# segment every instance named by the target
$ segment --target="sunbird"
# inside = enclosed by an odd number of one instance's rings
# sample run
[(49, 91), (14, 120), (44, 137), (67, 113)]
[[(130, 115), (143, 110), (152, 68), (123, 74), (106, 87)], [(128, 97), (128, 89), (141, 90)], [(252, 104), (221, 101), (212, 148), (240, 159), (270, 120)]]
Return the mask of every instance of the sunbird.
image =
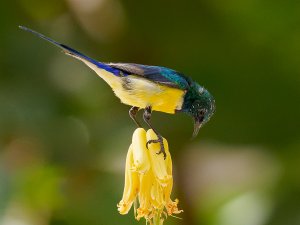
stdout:
[(160, 66), (154, 66), (131, 63), (106, 63), (97, 61), (66, 45), (60, 43), (42, 34), (23, 26), (18, 27), (24, 30), (30, 32), (62, 49), (64, 53), (77, 59), (83, 62), (100, 76), (112, 89), (115, 94), (124, 104), (132, 106), (129, 111), (129, 115), (138, 127), (142, 127), (136, 118), (137, 112), (143, 108), (143, 119), (148, 126), (156, 133), (157, 139), (148, 141), (145, 147), (152, 143), (160, 143), (160, 150), (157, 154), (162, 154), (166, 159), (166, 155), (161, 134), (154, 128), (150, 122), (152, 111), (158, 111), (171, 114), (180, 113), (185, 113), (192, 117), (194, 121), (194, 127), (193, 138), (196, 137), (202, 125), (209, 121), (215, 111), (215, 99), (207, 90), (189, 77), (172, 69)]

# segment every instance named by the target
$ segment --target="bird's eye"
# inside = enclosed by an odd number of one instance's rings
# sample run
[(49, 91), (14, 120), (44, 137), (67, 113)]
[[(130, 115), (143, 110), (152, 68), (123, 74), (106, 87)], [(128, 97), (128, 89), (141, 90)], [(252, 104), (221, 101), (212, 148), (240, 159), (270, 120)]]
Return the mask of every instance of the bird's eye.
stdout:
[(199, 112), (200, 115), (203, 116), (205, 116), (203, 115), (207, 112), (206, 111), (205, 109), (201, 109)]

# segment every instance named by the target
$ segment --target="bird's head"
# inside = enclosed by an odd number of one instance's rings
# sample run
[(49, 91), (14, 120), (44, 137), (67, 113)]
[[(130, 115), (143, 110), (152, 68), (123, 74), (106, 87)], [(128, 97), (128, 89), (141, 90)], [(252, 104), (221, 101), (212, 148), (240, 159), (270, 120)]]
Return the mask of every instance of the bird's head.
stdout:
[(201, 127), (210, 120), (215, 111), (215, 100), (211, 94), (205, 89), (199, 85), (197, 84), (196, 88), (194, 89), (195, 91), (192, 98), (190, 98), (189, 105), (187, 108), (187, 113), (193, 118), (194, 122), (194, 127), (193, 138), (196, 137)]

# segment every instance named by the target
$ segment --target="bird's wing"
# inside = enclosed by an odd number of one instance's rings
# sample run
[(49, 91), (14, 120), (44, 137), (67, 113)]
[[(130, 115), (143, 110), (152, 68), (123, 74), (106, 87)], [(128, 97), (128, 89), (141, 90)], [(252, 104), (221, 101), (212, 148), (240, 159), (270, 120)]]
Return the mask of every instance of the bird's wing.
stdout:
[(98, 68), (103, 69), (117, 76), (120, 76), (120, 70), (117, 69), (109, 66), (110, 65), (104, 64), (106, 63), (99, 62), (87, 56), (68, 46), (60, 43), (38, 32), (23, 26), (19, 26), (19, 28), (28, 32), (32, 33), (41, 38), (49, 42), (62, 49), (64, 53), (80, 60), (86, 63), (90, 63), (94, 65)]
[(179, 89), (184, 90), (189, 89), (190, 79), (182, 74), (174, 70), (168, 68), (157, 66), (151, 66), (138, 64), (128, 63), (107, 63), (110, 67), (118, 69), (125, 73), (124, 76), (129, 75), (135, 75), (140, 76), (159, 84)]

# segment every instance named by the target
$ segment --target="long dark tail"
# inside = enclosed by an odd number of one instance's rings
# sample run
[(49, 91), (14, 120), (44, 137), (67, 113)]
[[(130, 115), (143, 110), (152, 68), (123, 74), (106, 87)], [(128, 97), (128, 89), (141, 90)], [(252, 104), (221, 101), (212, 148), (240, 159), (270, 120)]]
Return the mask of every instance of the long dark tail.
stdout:
[(119, 76), (120, 71), (114, 68), (113, 68), (106, 64), (101, 62), (99, 62), (87, 56), (68, 46), (60, 43), (38, 32), (23, 26), (19, 26), (20, 29), (24, 30), (33, 34), (45, 40), (62, 49), (65, 54), (72, 56), (81, 60), (89, 62), (95, 65), (99, 68), (103, 69), (116, 75)]

